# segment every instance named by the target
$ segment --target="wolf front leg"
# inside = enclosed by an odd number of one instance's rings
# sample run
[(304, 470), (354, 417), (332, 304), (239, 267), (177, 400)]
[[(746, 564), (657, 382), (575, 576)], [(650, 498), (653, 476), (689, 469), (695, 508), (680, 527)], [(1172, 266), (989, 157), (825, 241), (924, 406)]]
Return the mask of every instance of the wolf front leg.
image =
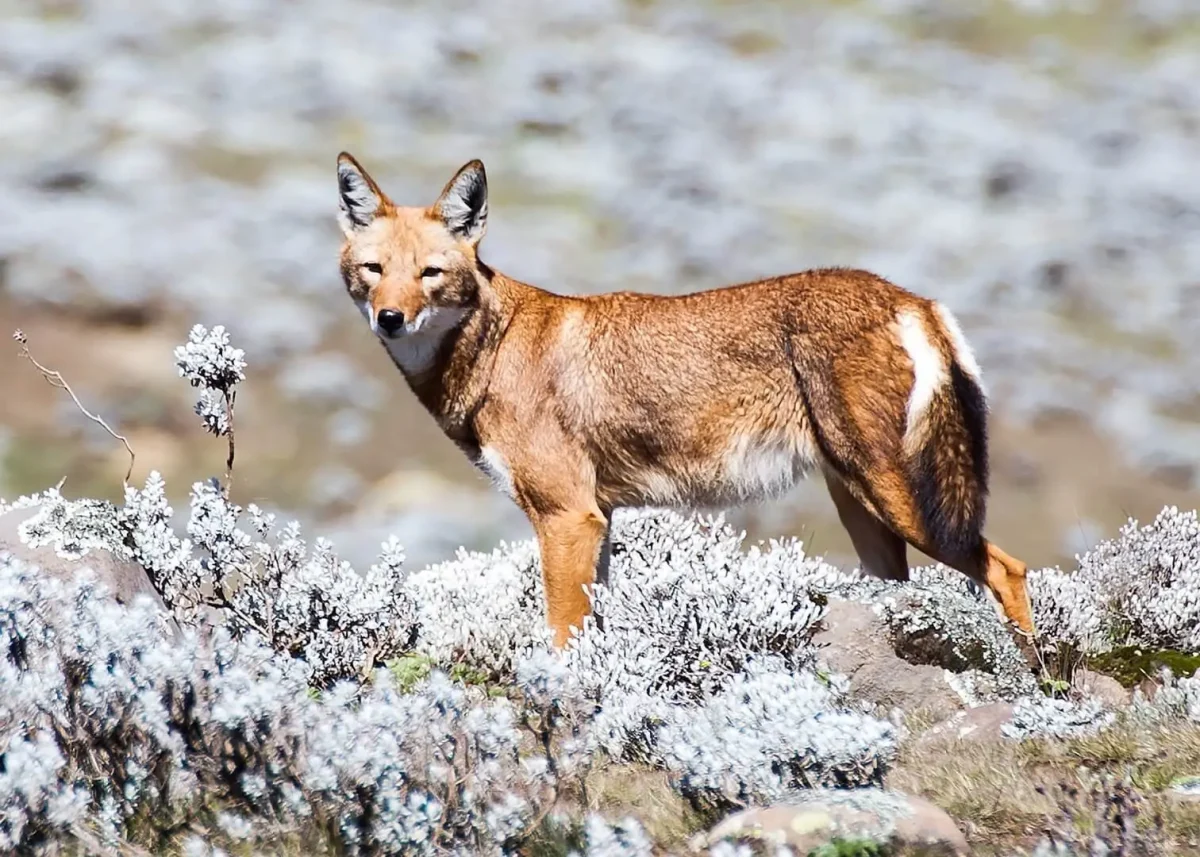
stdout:
[(537, 516), (533, 523), (540, 549), (548, 620), (556, 648), (562, 649), (569, 640), (572, 626), (582, 630), (584, 618), (590, 611), (589, 594), (584, 590), (595, 582), (608, 530), (608, 521), (598, 508), (569, 508)]

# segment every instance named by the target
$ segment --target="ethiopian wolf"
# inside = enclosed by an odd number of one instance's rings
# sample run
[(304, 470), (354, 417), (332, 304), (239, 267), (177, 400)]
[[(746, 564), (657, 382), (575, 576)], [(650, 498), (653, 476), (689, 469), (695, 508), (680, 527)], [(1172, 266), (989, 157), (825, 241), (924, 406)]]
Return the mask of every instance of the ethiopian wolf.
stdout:
[(560, 648), (590, 610), (586, 587), (607, 574), (611, 514), (619, 507), (721, 508), (777, 496), (808, 472), (820, 470), (866, 572), (889, 580), (908, 578), (907, 543), (990, 589), (1004, 615), (1025, 633), (1033, 633), (1025, 565), (983, 538), (988, 477), (987, 404), (978, 366), (955, 319), (945, 307), (861, 269), (819, 269), (672, 297), (625, 292), (583, 297), (562, 296), (513, 279), (483, 263), (478, 252), (488, 221), (487, 175), (477, 159), (460, 168), (431, 207), (395, 205), (353, 157), (342, 152), (337, 165), (342, 230), (341, 271), (347, 290), (411, 388), (448, 437), (526, 512), (538, 539), (550, 627)]

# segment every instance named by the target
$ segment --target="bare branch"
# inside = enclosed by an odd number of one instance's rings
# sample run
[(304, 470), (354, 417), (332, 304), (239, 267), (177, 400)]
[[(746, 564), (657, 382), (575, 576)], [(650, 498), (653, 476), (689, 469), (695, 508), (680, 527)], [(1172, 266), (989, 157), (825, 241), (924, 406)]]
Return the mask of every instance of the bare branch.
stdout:
[(235, 453), (235, 439), (234, 406), (236, 392), (225, 391), (224, 395), (228, 422), (228, 453), (226, 465), (226, 476), (223, 491), (225, 500), (229, 501), (231, 488)]
[(126, 437), (114, 431), (103, 418), (87, 410), (71, 387), (60, 373), (49, 369), (34, 358), (29, 349), (27, 335), (19, 329), (13, 333), (13, 339), (20, 345), (19, 356), (30, 361), (51, 386), (66, 391), (76, 406), (87, 418), (101, 426), (109, 435), (123, 444), (129, 456), (129, 465), (122, 483), (128, 488), (135, 463), (135, 454)]

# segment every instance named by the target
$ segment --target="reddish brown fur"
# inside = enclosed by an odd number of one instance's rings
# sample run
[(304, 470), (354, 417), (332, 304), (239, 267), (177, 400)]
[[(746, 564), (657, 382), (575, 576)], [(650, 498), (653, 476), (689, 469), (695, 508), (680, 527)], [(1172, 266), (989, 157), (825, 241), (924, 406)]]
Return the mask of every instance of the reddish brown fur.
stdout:
[[(987, 493), (986, 406), (981, 389), (965, 367), (932, 302), (864, 270), (823, 269), (673, 297), (624, 292), (585, 297), (560, 296), (504, 276), (479, 261), (476, 248), (486, 225), (486, 209), (464, 226), (453, 218), (464, 198), (477, 207), (484, 168), (477, 161), (464, 167), (430, 209), (394, 206), (350, 156), (343, 154), (343, 276), (351, 295), (369, 314), (392, 308), (411, 321), (424, 309), (454, 322), (442, 335), (429, 337), (429, 361), (416, 360), (419, 331), (384, 343), (419, 399), (453, 441), (481, 467), (485, 450), (508, 469), (513, 497), (534, 525), (541, 551), (549, 621), (560, 646), (589, 610), (583, 587), (606, 569), (608, 520), (622, 506), (722, 507), (784, 491), (807, 468), (820, 467), (865, 569), (882, 577), (907, 578), (906, 542), (967, 574), (993, 591), (1009, 620), (1032, 633), (1024, 566), (982, 538)], [(916, 364), (898, 337), (897, 319), (905, 313), (925, 336), (930, 354), (945, 362), (947, 377), (933, 392), (920, 425), (908, 426), (906, 409), (916, 381)], [(344, 199), (360, 192), (358, 173), (371, 191), (364, 206)], [(433, 259), (444, 273), (421, 277)], [(377, 278), (363, 263), (381, 265)]]

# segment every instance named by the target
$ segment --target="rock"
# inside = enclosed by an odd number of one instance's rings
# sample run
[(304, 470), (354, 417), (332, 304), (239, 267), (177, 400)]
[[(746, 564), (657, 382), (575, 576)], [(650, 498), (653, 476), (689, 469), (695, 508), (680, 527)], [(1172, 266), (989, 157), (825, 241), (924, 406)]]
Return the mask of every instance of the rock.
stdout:
[(1113, 709), (1120, 709), (1128, 706), (1132, 699), (1132, 694), (1116, 679), (1107, 675), (1081, 668), (1076, 670), (1072, 678), (1072, 685), (1076, 690), (1099, 699), (1107, 707)]
[(1175, 778), (1168, 786), (1167, 793), (1174, 800), (1193, 805), (1200, 805), (1200, 776), (1190, 775)]
[(821, 650), (821, 657), (829, 668), (849, 678), (851, 698), (880, 706), (887, 710), (899, 708), (907, 712), (924, 709), (935, 719), (945, 718), (962, 709), (962, 702), (946, 681), (942, 667), (909, 663), (896, 653), (885, 626), (868, 604), (831, 598), (822, 630), (815, 635), (813, 641)]
[(691, 846), (697, 850), (707, 848), (722, 840), (757, 841), (776, 846), (789, 846), (795, 853), (805, 854), (835, 838), (870, 841), (885, 847), (905, 849), (904, 853), (928, 855), (960, 855), (969, 853), (968, 843), (954, 821), (941, 809), (921, 798), (877, 789), (834, 790), (816, 789), (797, 795), (789, 801), (767, 807), (747, 809), (727, 817), (708, 832), (693, 839)]
[[(22, 542), (19, 533), (19, 526), (38, 512), (36, 506), (12, 510), (0, 516), (0, 554), (7, 553), (67, 583), (72, 582), (79, 570), (86, 567), (94, 571), (97, 581), (104, 584), (119, 602), (129, 605), (138, 595), (147, 595), (169, 617), (166, 606), (152, 585), (144, 568), (136, 562), (118, 556), (106, 550), (92, 549), (81, 559), (76, 560), (60, 557), (52, 544), (33, 548)], [(174, 629), (174, 622), (171, 618), (168, 623)]]
[(1001, 741), (1004, 737), (1000, 728), (1012, 720), (1014, 709), (1013, 703), (998, 702), (979, 706), (957, 713), (945, 721), (930, 728), (919, 738), (920, 742), (942, 739), (948, 739), (976, 742)]

